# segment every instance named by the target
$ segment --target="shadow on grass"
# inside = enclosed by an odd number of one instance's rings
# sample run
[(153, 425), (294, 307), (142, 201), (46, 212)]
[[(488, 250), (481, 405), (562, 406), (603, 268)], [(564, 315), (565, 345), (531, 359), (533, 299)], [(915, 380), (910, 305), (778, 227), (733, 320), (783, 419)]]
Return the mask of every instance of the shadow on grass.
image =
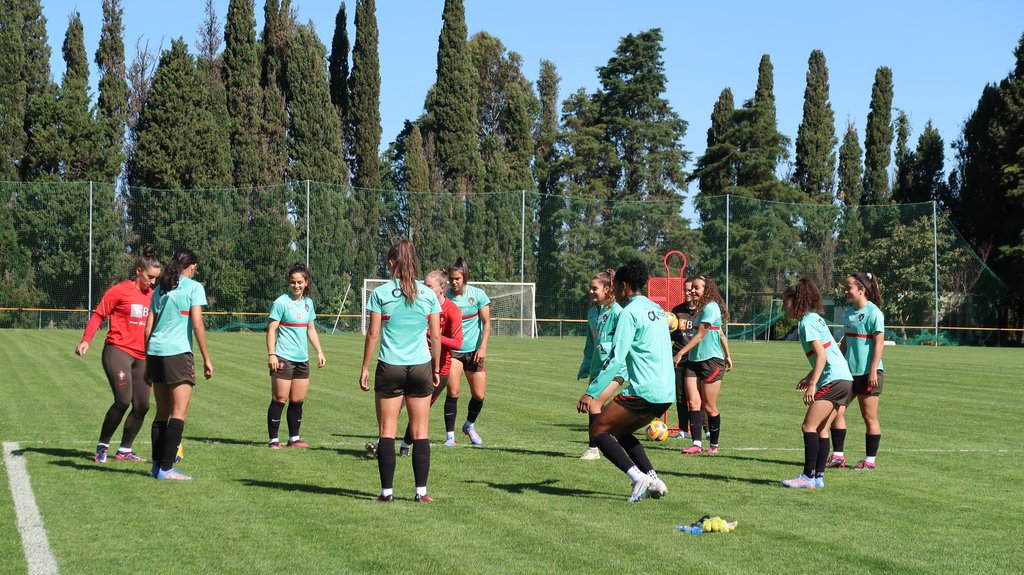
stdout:
[(758, 457), (753, 457), (733, 455), (727, 455), (719, 454), (714, 457), (724, 459), (732, 459), (742, 461), (753, 461), (788, 466), (798, 466), (803, 464), (802, 459), (795, 459), (787, 461), (786, 460)]
[(205, 437), (184, 436), (182, 443), (187, 446), (188, 442), (193, 442), (219, 444), (237, 445), (246, 446), (261, 446), (265, 444), (263, 442), (228, 438)]
[(342, 456), (346, 456), (361, 460), (371, 460), (375, 459), (364, 449), (346, 448), (322, 447), (310, 447), (309, 451), (322, 451), (331, 452)]
[(482, 449), (505, 452), (524, 455), (532, 455), (556, 458), (566, 458), (577, 459), (578, 455), (569, 454), (564, 452), (545, 450), (540, 450), (511, 447), (484, 446)]
[(581, 489), (558, 487), (554, 485), (558, 481), (552, 478), (545, 481), (517, 483), (500, 483), (472, 480), (465, 483), (486, 485), (491, 488), (514, 494), (522, 494), (526, 492), (534, 492), (547, 495), (558, 496), (569, 496), (576, 497), (621, 499), (620, 495)]
[[(61, 448), (35, 447), (23, 447), (14, 454), (31, 453), (38, 453), (55, 457), (63, 457), (75, 459), (85, 459), (92, 460), (95, 454), (92, 450), (67, 449)], [(112, 459), (113, 454), (109, 455)]]
[[(710, 480), (726, 482), (741, 482), (756, 485), (769, 485), (773, 486), (778, 485), (779, 481), (774, 479), (764, 479), (736, 477), (715, 474), (701, 473), (686, 473), (674, 471), (658, 470), (658, 476), (670, 476)], [(793, 465), (791, 462), (787, 465)]]
[(362, 500), (371, 500), (375, 498), (376, 494), (342, 488), (296, 483), (257, 480), (253, 479), (240, 479), (239, 482), (246, 486), (280, 490), (290, 492), (298, 492), (345, 497)]
[(69, 468), (81, 471), (96, 471), (110, 473), (125, 474), (143, 477), (146, 477), (150, 469), (148, 464), (143, 465), (133, 464), (133, 467), (113, 467), (108, 464), (86, 463), (82, 463), (78, 461), (66, 460), (58, 460), (48, 462), (52, 465)]

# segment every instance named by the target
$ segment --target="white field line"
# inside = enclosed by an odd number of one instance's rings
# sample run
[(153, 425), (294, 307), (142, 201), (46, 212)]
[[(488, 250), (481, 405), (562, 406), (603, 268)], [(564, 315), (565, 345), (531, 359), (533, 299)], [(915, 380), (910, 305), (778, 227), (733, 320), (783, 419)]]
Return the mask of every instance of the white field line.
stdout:
[[(987, 449), (982, 448), (882, 448), (885, 453), (984, 453), (1007, 454), (1015, 453), (1021, 450), (998, 448)], [(522, 445), (488, 443), (481, 448), (533, 450), (556, 451), (564, 451), (568, 454), (575, 453), (576, 447), (564, 444), (543, 444), (533, 443)], [(751, 452), (802, 452), (804, 447), (756, 446), (722, 446), (723, 453), (728, 451)], [(20, 443), (40, 445), (86, 445), (95, 446), (95, 440), (72, 440), (68, 441), (48, 440), (27, 440)], [(351, 447), (363, 447), (366, 441), (376, 440), (368, 433), (365, 441), (316, 442), (314, 447), (334, 448)], [(194, 443), (220, 445), (238, 445), (237, 441), (217, 441), (205, 439)], [(265, 446), (262, 439), (253, 439), (252, 446)], [(679, 440), (679, 445), (689, 445), (689, 440)], [(149, 442), (139, 440), (137, 444), (148, 444)], [(645, 445), (657, 445), (652, 442), (645, 442)], [(183, 441), (186, 445), (189, 441), (186, 436)], [(461, 444), (457, 447), (472, 447)], [(671, 442), (666, 442), (664, 446), (670, 446)], [(441, 443), (442, 439), (437, 439), (436, 443)]]
[(28, 573), (32, 575), (55, 574), (59, 573), (58, 565), (50, 549), (42, 518), (34, 497), (26, 464), (18, 442), (3, 442), (4, 460), (17, 519), (17, 524), (28, 566)]

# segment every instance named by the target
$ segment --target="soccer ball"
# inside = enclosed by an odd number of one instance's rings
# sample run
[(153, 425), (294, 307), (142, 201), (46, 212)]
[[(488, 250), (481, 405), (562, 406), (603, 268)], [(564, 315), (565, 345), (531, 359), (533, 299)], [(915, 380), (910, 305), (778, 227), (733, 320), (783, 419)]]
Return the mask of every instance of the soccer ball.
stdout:
[(666, 319), (669, 332), (672, 332), (677, 330), (679, 326), (679, 321), (676, 315), (669, 311), (666, 315)]
[(664, 421), (660, 419), (655, 419), (646, 427), (646, 434), (649, 439), (655, 441), (665, 441), (669, 435), (668, 427)]

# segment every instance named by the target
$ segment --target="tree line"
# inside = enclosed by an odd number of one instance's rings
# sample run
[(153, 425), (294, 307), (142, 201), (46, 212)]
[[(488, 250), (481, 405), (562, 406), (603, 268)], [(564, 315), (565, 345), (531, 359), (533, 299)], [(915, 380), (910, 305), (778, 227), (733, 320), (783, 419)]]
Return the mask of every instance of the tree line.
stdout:
[[(465, 254), (477, 280), (538, 282), (538, 314), (545, 318), (577, 316), (591, 272), (640, 256), (657, 268), (666, 249), (686, 250), (695, 269), (718, 274), (724, 267), (720, 238), (726, 224), (722, 196), (779, 203), (729, 214), (730, 235), (746, 239), (738, 260), (746, 271), (729, 286), (736, 294), (777, 292), (797, 274), (825, 281), (865, 263), (865, 237), (901, 237), (925, 224), (870, 207), (936, 201), (981, 258), (1011, 287), (1024, 284), (1024, 36), (1014, 52), (1017, 64), (1007, 77), (984, 88), (977, 108), (953, 141), (957, 163), (946, 172), (943, 137), (928, 121), (914, 142), (908, 112), (892, 108), (895, 81), (889, 67), (877, 68), (863, 138), (852, 124), (836, 135), (825, 54), (817, 49), (809, 55), (803, 117), (794, 141), (777, 130), (772, 58), (761, 56), (754, 95), (740, 101), (727, 86), (713, 105), (705, 152), (697, 158), (681, 144), (688, 124), (667, 101), (661, 29), (626, 35), (598, 72), (599, 88), (561, 97), (556, 64), (542, 60), (537, 80), (524, 76), (521, 56), (484, 30), (469, 36), (462, 0), (445, 0), (438, 44), (436, 81), (424, 98), (424, 113), (408, 120), (382, 152), (378, 35), (375, 0), (355, 1), (354, 41), (348, 37), (348, 6), (340, 4), (329, 46), (322, 42), (313, 22), (301, 23), (290, 0), (265, 0), (263, 29), (257, 32), (254, 0), (231, 0), (223, 24), (210, 1), (194, 48), (178, 37), (158, 53), (140, 44), (130, 65), (125, 55), (121, 0), (103, 0), (102, 32), (93, 57), (101, 76), (93, 99), (81, 18), (72, 13), (62, 46), (66, 70), (59, 83), (51, 79), (49, 41), (39, 0), (0, 0), (0, 73), (14, 81), (0, 85), (0, 178), (12, 182), (4, 188), (0, 298), (4, 305), (82, 306), (83, 265), (82, 182), (101, 182), (93, 222), (94, 288), (101, 290), (130, 266), (132, 255), (143, 243), (153, 243), (162, 254), (186, 243), (204, 258), (203, 274), (220, 309), (260, 310), (290, 264), (303, 258), (308, 228), (311, 264), (325, 305), (339, 304), (346, 285), (386, 274), (383, 252), (397, 237), (412, 237), (424, 262), (442, 266)], [(697, 227), (680, 215), (690, 182), (696, 184)], [(1020, 299), (1002, 310), (1001, 323), (1020, 324)], [(523, 210), (526, 214), (525, 250), (519, 250)], [(787, 202), (821, 207), (812, 211), (786, 208)]]

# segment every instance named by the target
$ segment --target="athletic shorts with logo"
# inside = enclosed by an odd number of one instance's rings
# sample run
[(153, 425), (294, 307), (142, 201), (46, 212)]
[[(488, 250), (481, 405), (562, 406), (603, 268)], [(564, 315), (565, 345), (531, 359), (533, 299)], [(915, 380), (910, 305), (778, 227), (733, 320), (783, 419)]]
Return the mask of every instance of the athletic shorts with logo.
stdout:
[(309, 379), (310, 377), (309, 362), (295, 362), (279, 357), (277, 371), (272, 370), (269, 372), (271, 377), (282, 380)]
[(849, 380), (833, 380), (815, 392), (814, 397), (815, 401), (829, 401), (838, 406), (847, 406), (853, 398), (853, 382)]
[(639, 416), (652, 419), (661, 416), (671, 407), (672, 403), (652, 403), (636, 396), (631, 396), (617, 395), (614, 399), (615, 402), (624, 407), (631, 412)]
[(147, 378), (151, 383), (173, 384), (184, 383), (195, 385), (195, 366), (193, 353), (188, 352), (170, 356), (147, 356), (146, 368)]
[(415, 365), (392, 365), (378, 361), (375, 376), (374, 390), (378, 394), (385, 397), (429, 397), (434, 393), (432, 362)]
[(726, 366), (725, 361), (719, 358), (711, 358), (706, 360), (697, 362), (687, 362), (686, 366), (685, 377), (696, 377), (698, 382), (707, 384), (719, 382), (723, 381)]
[(453, 351), (451, 355), (453, 359), (458, 361), (463, 364), (465, 372), (473, 373), (476, 372), (484, 372), (485, 370), (484, 362), (477, 362), (473, 361), (473, 357), (476, 352), (455, 352)]
[(853, 394), (859, 396), (880, 396), (883, 388), (883, 380), (884, 372), (881, 370), (877, 370), (877, 385), (874, 387), (869, 387), (869, 382), (867, 374), (856, 376), (853, 379)]

